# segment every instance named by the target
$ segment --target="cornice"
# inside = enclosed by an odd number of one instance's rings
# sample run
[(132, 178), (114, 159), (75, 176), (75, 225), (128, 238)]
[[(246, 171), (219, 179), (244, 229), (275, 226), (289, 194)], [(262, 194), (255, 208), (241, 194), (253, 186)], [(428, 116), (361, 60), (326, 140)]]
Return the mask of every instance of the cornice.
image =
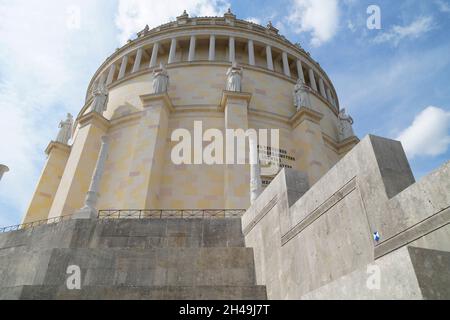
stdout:
[(293, 128), (295, 128), (303, 122), (303, 121), (308, 120), (319, 125), (324, 116), (323, 114), (312, 109), (304, 107), (301, 107), (294, 116), (290, 119), (290, 123)]
[(174, 112), (174, 108), (170, 98), (167, 93), (162, 93), (160, 94), (153, 94), (141, 95), (140, 98), (143, 105), (144, 109), (151, 107), (156, 103), (160, 103), (162, 102), (164, 107), (168, 110), (169, 113)]
[(339, 142), (335, 140), (334, 139), (323, 132), (322, 131), (322, 136), (324, 141), (327, 146), (333, 149), (333, 151), (334, 151), (340, 155), (347, 153), (347, 152), (361, 141), (355, 136), (348, 138), (341, 142)]
[(247, 105), (247, 109), (249, 105), (252, 97), (252, 93), (242, 92), (236, 92), (228, 91), (224, 90), (223, 92), (221, 101), (220, 106), (220, 111), (224, 111), (227, 104), (229, 100), (238, 100), (245, 101)]
[(71, 146), (64, 144), (60, 142), (55, 141), (51, 141), (47, 147), (45, 151), (45, 154), (50, 155), (50, 153), (54, 150), (61, 151), (61, 152), (69, 154), (71, 150)]
[(79, 118), (77, 121), (80, 126), (80, 128), (82, 128), (90, 124), (94, 125), (104, 130), (105, 131), (107, 131), (110, 126), (110, 121), (98, 113), (96, 112), (89, 112), (89, 113)]

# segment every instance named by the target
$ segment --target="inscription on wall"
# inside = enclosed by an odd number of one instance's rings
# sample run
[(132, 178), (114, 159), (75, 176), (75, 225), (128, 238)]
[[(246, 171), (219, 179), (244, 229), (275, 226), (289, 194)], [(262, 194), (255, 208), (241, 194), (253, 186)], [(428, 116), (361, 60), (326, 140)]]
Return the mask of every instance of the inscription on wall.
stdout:
[[(278, 149), (262, 145), (258, 145), (258, 149), (259, 157), (261, 164), (261, 166), (269, 166), (274, 164), (278, 166), (280, 170), (284, 168), (292, 169), (294, 164), (296, 160), (293, 156), (289, 155), (287, 151), (282, 149)], [(272, 181), (275, 176), (270, 177), (268, 176), (262, 176), (262, 183), (264, 187), (268, 186)]]

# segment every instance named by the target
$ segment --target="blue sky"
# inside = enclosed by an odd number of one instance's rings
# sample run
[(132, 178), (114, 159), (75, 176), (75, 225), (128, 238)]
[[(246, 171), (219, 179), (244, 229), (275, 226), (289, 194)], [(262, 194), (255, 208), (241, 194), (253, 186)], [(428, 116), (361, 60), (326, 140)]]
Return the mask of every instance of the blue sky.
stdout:
[[(118, 47), (146, 25), (155, 26), (172, 20), (185, 9), (192, 15), (222, 15), (228, 7), (240, 18), (266, 25), (270, 19), (291, 42), (299, 42), (324, 68), (335, 85), (341, 104), (355, 118), (355, 130), (360, 139), (369, 133), (402, 141), (418, 180), (450, 159), (450, 36), (450, 0), (400, 0), (396, 1), (318, 0), (265, 0), (261, 1), (153, 0), (70, 0), (0, 0), (0, 163), (8, 165), (11, 170), (0, 183), (0, 226), (19, 223), (28, 205), (45, 161), (44, 151), (49, 141), (55, 138), (59, 121), (69, 112), (76, 115), (83, 104), (86, 88), (97, 67)], [(366, 21), (369, 16), (366, 11), (369, 5), (377, 5), (381, 10), (381, 30), (368, 30)]]

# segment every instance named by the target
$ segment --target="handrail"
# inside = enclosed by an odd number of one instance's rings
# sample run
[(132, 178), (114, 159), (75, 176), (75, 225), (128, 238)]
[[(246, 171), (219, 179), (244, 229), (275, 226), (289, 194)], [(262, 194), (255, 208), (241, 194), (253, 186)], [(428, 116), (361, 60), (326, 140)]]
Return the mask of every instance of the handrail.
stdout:
[(42, 220), (26, 223), (11, 226), (3, 227), (0, 228), (0, 234), (15, 231), (23, 230), (32, 229), (39, 226), (58, 223), (62, 221), (71, 219), (72, 215), (68, 215), (64, 216), (61, 216), (48, 219), (44, 220)]
[(240, 217), (247, 211), (243, 209), (160, 209), (158, 210), (129, 209), (125, 210), (99, 210), (98, 219), (154, 219), (177, 218), (181, 219), (198, 218), (206, 219), (211, 218), (233, 218)]
[[(237, 218), (242, 216), (247, 211), (243, 209), (174, 209), (161, 209), (155, 210), (135, 209), (119, 209), (115, 210), (99, 210), (98, 215), (98, 219), (156, 219), (177, 218), (181, 219), (198, 218), (206, 219), (221, 218)], [(15, 231), (33, 229), (33, 228), (45, 225), (58, 223), (72, 218), (72, 215), (67, 215), (38, 221), (15, 225), (0, 228), (0, 234)]]

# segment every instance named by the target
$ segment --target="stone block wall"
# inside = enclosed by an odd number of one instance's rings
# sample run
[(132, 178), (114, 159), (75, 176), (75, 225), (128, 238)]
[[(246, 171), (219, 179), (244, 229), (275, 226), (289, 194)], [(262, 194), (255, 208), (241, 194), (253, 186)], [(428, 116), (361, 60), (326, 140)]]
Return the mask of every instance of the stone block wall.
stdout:
[[(21, 230), (0, 235), (0, 299), (221, 299), (266, 299), (265, 286), (257, 286), (252, 249), (244, 247), (244, 240), (239, 219), (229, 219), (162, 219), (140, 220), (72, 220), (26, 230)], [(78, 266), (81, 271), (81, 290), (68, 290), (66, 283), (69, 276), (67, 272), (69, 266)]]
[[(313, 292), (357, 271), (368, 276), (367, 267), (373, 263), (399, 264), (403, 259), (398, 252), (409, 246), (450, 252), (450, 193), (450, 162), (416, 184), (400, 142), (369, 136), (363, 140), (309, 190), (305, 177), (289, 170), (283, 170), (243, 217), (243, 228), (247, 246), (254, 248), (258, 283), (267, 286), (269, 299), (300, 299)], [(320, 298), (364, 298), (356, 293), (364, 291), (365, 282), (348, 280), (348, 285), (335, 288), (334, 294), (321, 294)], [(399, 297), (390, 289), (403, 281), (410, 282), (400, 277), (393, 277), (393, 270), (386, 267), (384, 277), (393, 281), (385, 282), (380, 294), (365, 297), (390, 298)], [(420, 277), (416, 270), (410, 268), (410, 278), (417, 282)], [(449, 268), (438, 268), (444, 278), (450, 277)], [(417, 292), (409, 296), (427, 297), (416, 285)], [(354, 294), (344, 295), (345, 288), (352, 288)], [(374, 233), (379, 233), (379, 241), (374, 240)], [(409, 297), (406, 289), (404, 297)], [(304, 183), (291, 183), (300, 180)]]

